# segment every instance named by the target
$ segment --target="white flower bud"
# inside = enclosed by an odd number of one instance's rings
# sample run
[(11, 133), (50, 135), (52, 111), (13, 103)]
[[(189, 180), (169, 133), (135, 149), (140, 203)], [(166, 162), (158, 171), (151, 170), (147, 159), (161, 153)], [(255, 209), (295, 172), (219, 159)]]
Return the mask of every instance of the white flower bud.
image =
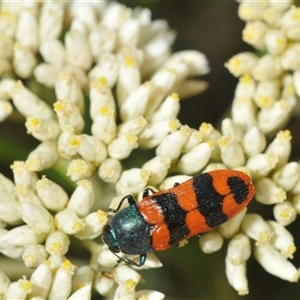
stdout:
[(278, 161), (278, 159), (277, 155), (271, 152), (270, 153), (264, 154), (258, 154), (254, 156), (249, 158), (246, 164), (246, 166), (250, 171), (253, 178), (258, 178), (263, 177), (269, 174), (270, 171), (274, 169)]
[(96, 211), (98, 212), (93, 212), (83, 218), (83, 220), (86, 224), (85, 228), (81, 231), (74, 235), (78, 238), (81, 239), (93, 239), (99, 236), (102, 232), (102, 230), (104, 226), (107, 222), (108, 218), (106, 213), (100, 210)]
[[(279, 28), (281, 27), (281, 20), (283, 12), (278, 10), (274, 7), (272, 7), (269, 3), (269, 6), (264, 9), (263, 14), (263, 19), (266, 23), (268, 25), (271, 27), (280, 29)], [(286, 3), (288, 2), (283, 2)], [(278, 1), (277, 3), (279, 3)]]
[(138, 20), (132, 19), (128, 19), (119, 29), (117, 42), (119, 48), (125, 47), (128, 45), (130, 45), (134, 47), (137, 47), (142, 31), (139, 23)]
[(272, 245), (277, 249), (280, 250), (282, 255), (287, 258), (293, 258), (293, 255), (296, 250), (295, 244), (294, 243), (294, 239), (291, 233), (284, 227), (278, 223), (270, 220), (268, 223), (271, 227), (274, 232), (274, 234), (271, 240)]
[(49, 256), (47, 261), (45, 262), (49, 263), (49, 266), (51, 269), (56, 271), (62, 264), (65, 260), (66, 259), (65, 256), (61, 256), (57, 254), (54, 254)]
[(284, 31), (278, 30), (268, 30), (265, 35), (265, 44), (268, 52), (270, 53), (277, 54), (282, 52), (285, 48), (287, 43), (287, 39), (285, 33), (284, 35)]
[(80, 217), (86, 216), (89, 213), (94, 202), (94, 194), (92, 184), (93, 183), (87, 180), (82, 180), (77, 182), (77, 187), (71, 196), (69, 201), (67, 205), (67, 208), (72, 210), (76, 212), (76, 214)]
[(163, 120), (158, 122), (152, 123), (147, 124), (142, 132), (139, 137), (139, 143), (140, 147), (144, 149), (148, 149), (153, 148), (160, 144), (165, 137), (171, 132), (175, 131), (179, 128), (181, 124), (180, 124), (179, 120), (175, 119), (171, 120)]
[(199, 129), (199, 131), (202, 135), (203, 141), (207, 142), (211, 140), (216, 144), (217, 144), (219, 140), (222, 136), (220, 132), (213, 127), (212, 124), (203, 122), (200, 126)]
[(213, 253), (221, 249), (221, 248), (223, 244), (223, 237), (216, 231), (212, 231), (205, 233), (199, 240), (199, 245), (201, 249), (204, 253), (209, 254)]
[(279, 132), (278, 132), (275, 139), (270, 143), (266, 150), (266, 154), (273, 153), (278, 157), (278, 162), (276, 166), (277, 167), (281, 167), (286, 164), (289, 158), (291, 151), (291, 138), (292, 140), (291, 132), (288, 130), (283, 130)]
[(14, 43), (13, 39), (5, 35), (1, 35), (0, 48), (0, 57), (6, 61), (8, 61), (7, 62), (11, 60), (13, 56), (13, 43)]
[(50, 88), (53, 88), (55, 84), (56, 78), (60, 70), (60, 68), (56, 66), (50, 64), (44, 63), (40, 63), (39, 65), (35, 67), (34, 72), (34, 76), (36, 80), (36, 81)]
[(87, 38), (83, 33), (78, 31), (78, 30), (67, 31), (65, 38), (65, 44), (67, 55), (68, 62), (73, 65), (81, 67), (84, 70), (89, 70), (92, 64), (92, 56), (90, 51), (88, 42)]
[(70, 235), (75, 234), (83, 230), (84, 230), (85, 226), (86, 226), (86, 222), (78, 217), (75, 211), (74, 211), (70, 209), (64, 209), (55, 215), (55, 219), (56, 223), (58, 229), (65, 233)]
[(56, 230), (58, 231), (51, 232), (48, 236), (45, 243), (45, 247), (47, 251), (50, 255), (57, 255), (61, 257), (67, 253), (69, 249), (70, 241), (68, 235), (63, 232)]
[[(10, 179), (6, 177), (2, 174), (0, 172), (0, 192), (2, 195), (4, 194), (11, 194), (13, 193), (15, 189), (15, 185), (14, 184)], [(3, 200), (3, 196), (2, 196), (2, 200)]]
[(272, 180), (269, 178), (263, 177), (257, 181), (255, 185), (256, 189), (256, 200), (261, 203), (267, 205), (279, 203), (283, 202), (286, 198), (286, 192), (280, 187)]
[(118, 126), (118, 134), (119, 136), (123, 135), (128, 132), (130, 132), (136, 135), (137, 136), (141, 135), (140, 134), (144, 129), (148, 122), (147, 121), (144, 117), (137, 117), (137, 118), (126, 121), (122, 123)]
[[(113, 56), (112, 52), (113, 52), (116, 46), (117, 34), (115, 31), (110, 30), (102, 25), (99, 25), (91, 31), (88, 37), (89, 43), (89, 45), (94, 61), (98, 61), (98, 68), (97, 67), (97, 64), (94, 68), (90, 73), (89, 76), (90, 74), (92, 78), (98, 77), (98, 75), (102, 74), (101, 76), (107, 72), (104, 71), (108, 70), (107, 71), (111, 72), (113, 70), (112, 69), (109, 71), (109, 68), (106, 67), (105, 70), (101, 70), (101, 65), (103, 65), (101, 61), (101, 60), (104, 56), (111, 57)], [(101, 73), (96, 76), (94, 76), (91, 72), (95, 71), (95, 68)], [(101, 49), (101, 51), (98, 50)]]
[(242, 148), (240, 144), (233, 139), (230, 135), (226, 136), (223, 136), (219, 141), (219, 145), (221, 152), (221, 157), (222, 161), (227, 167), (232, 168), (233, 168), (244, 165), (246, 161), (244, 153)]
[(105, 182), (116, 183), (120, 176), (122, 169), (121, 163), (118, 160), (109, 158), (105, 160), (104, 160), (100, 166), (98, 170), (98, 176)]
[(245, 215), (247, 211), (247, 208), (245, 208), (240, 212), (232, 219), (222, 224), (218, 227), (218, 230), (223, 237), (228, 239), (229, 238), (233, 237), (236, 233), (237, 234), (240, 229), (241, 224)]
[(34, 203), (25, 201), (20, 203), (20, 213), (21, 211), (23, 221), (38, 233), (44, 234), (42, 233), (44, 233), (48, 234), (53, 228), (54, 227), (53, 220), (54, 222), (52, 215), (43, 207)]
[(225, 63), (225, 66), (233, 76), (238, 77), (242, 75), (249, 74), (251, 74), (252, 71), (255, 66), (258, 62), (260, 58), (256, 55), (250, 52), (242, 52), (232, 57), (229, 61)]
[(253, 126), (246, 132), (243, 138), (242, 142), (244, 151), (247, 156), (250, 157), (254, 156), (262, 152), (265, 148), (267, 143), (266, 142), (266, 138), (265, 136), (257, 126)]
[(72, 277), (74, 273), (76, 268), (69, 260), (65, 260), (65, 261), (57, 271), (54, 275), (51, 284), (49, 292), (47, 296), (49, 300), (61, 299), (65, 299), (70, 295), (72, 287)]
[(239, 265), (247, 261), (249, 258), (251, 254), (251, 245), (249, 237), (241, 233), (235, 235), (229, 242), (227, 250), (227, 254), (226, 259), (228, 259), (231, 264), (235, 266)]
[(53, 166), (57, 162), (58, 158), (58, 153), (56, 143), (52, 142), (54, 141), (50, 141), (48, 142), (44, 142), (39, 144), (34, 150), (29, 153), (28, 158), (26, 161), (27, 166), (30, 171), (41, 171), (45, 169), (47, 169)]
[(177, 175), (168, 177), (160, 184), (159, 189), (160, 190), (164, 190), (175, 187), (174, 186), (174, 184), (181, 183), (188, 180), (192, 178), (191, 176), (183, 175)]
[(66, 51), (63, 44), (60, 40), (56, 39), (47, 39), (40, 44), (39, 51), (41, 54), (45, 62), (58, 67), (62, 67), (66, 62)]
[[(61, 105), (65, 104), (65, 107), (57, 107), (58, 111), (55, 111), (58, 115), (61, 109), (66, 109), (61, 111), (64, 115), (65, 119), (64, 121), (67, 122), (69, 115), (77, 113), (72, 111), (72, 106), (70, 110), (67, 105), (69, 102), (73, 105), (76, 105), (82, 115), (84, 112), (84, 97), (82, 89), (82, 84), (77, 76), (79, 76), (73, 70), (65, 68), (58, 73), (56, 77), (55, 84), (55, 93), (58, 100), (54, 105), (54, 109), (56, 109), (56, 105), (62, 102)], [(70, 111), (66, 111), (67, 108)]]
[(120, 4), (116, 2), (112, 2), (114, 3), (109, 3), (109, 5), (105, 7), (105, 9), (103, 13), (102, 24), (106, 27), (111, 30), (116, 30), (121, 27), (123, 23), (130, 18), (132, 13), (131, 9), (127, 7), (123, 4)]
[(257, 110), (255, 105), (252, 99), (248, 97), (242, 97), (240, 98), (235, 98), (232, 105), (231, 112), (232, 116), (232, 120), (237, 124), (239, 124), (246, 130), (256, 125), (256, 114), (257, 114), (256, 110)]
[(282, 74), (283, 70), (281, 66), (280, 60), (277, 56), (270, 54), (266, 54), (260, 58), (258, 62), (253, 69), (251, 74), (253, 75), (254, 79), (261, 81), (264, 80), (272, 80), (276, 78)]
[(10, 116), (13, 111), (13, 107), (11, 103), (6, 100), (4, 100), (0, 99), (0, 122), (4, 121), (8, 116)]
[[(162, 94), (163, 98), (169, 94), (174, 90), (176, 82), (178, 78), (178, 72), (173, 68), (163, 68), (159, 70), (158, 70), (151, 79), (151, 83), (153, 83), (156, 87), (160, 89)], [(153, 113), (161, 103), (163, 100), (162, 98), (155, 106), (154, 104), (155, 110), (152, 110), (151, 114), (154, 114)]]
[(114, 299), (119, 300), (124, 300), (128, 299), (128, 300), (132, 299), (136, 299), (135, 292), (135, 288), (137, 284), (138, 283), (131, 279), (128, 279), (126, 282), (118, 286), (116, 290), (114, 295)]
[(26, 300), (28, 294), (31, 292), (32, 288), (31, 284), (28, 280), (24, 278), (25, 279), (19, 279), (18, 281), (11, 283), (11, 284), (8, 289), (6, 295), (6, 299), (11, 299)]
[(268, 4), (265, 2), (250, 2), (244, 1), (240, 3), (238, 9), (238, 15), (240, 19), (247, 22), (248, 21), (262, 20), (262, 15), (263, 11), (267, 6)]
[(129, 95), (139, 87), (141, 83), (141, 76), (138, 64), (138, 59), (137, 54), (128, 49), (119, 54), (119, 72), (116, 89), (118, 104), (121, 106)]
[(150, 299), (157, 300), (161, 300), (165, 298), (165, 295), (162, 293), (158, 291), (148, 290), (141, 290), (136, 292), (136, 296), (137, 298), (142, 300), (144, 298), (145, 300)]
[(32, 274), (30, 280), (31, 285), (32, 289), (30, 295), (31, 300), (35, 297), (40, 297), (43, 299), (45, 299), (49, 290), (51, 282), (52, 276), (52, 271), (50, 267), (50, 263), (49, 261), (45, 261), (45, 262), (40, 264)]
[(121, 135), (112, 141), (108, 146), (108, 153), (111, 158), (121, 160), (127, 158), (131, 153), (134, 149), (138, 147), (138, 143), (137, 141), (138, 139), (136, 135), (130, 132), (128, 132), (122, 135)]
[(132, 169), (124, 171), (122, 173), (117, 183), (116, 184), (116, 188), (117, 194), (121, 195), (136, 194), (145, 188), (149, 179), (150, 173), (149, 171), (142, 169), (136, 168), (132, 168)]
[(7, 291), (10, 285), (11, 285), (11, 281), (10, 280), (3, 271), (0, 271), (0, 295), (3, 297), (5, 297)]
[(179, 94), (173, 93), (164, 100), (158, 109), (154, 113), (151, 118), (151, 122), (155, 122), (160, 121), (166, 119), (173, 119), (177, 117), (180, 109), (180, 99), (178, 95)]
[(176, 66), (180, 64), (180, 63), (184, 63), (187, 66), (188, 70), (188, 76), (197, 76), (206, 74), (209, 72), (209, 68), (208, 63), (206, 56), (202, 53), (198, 51), (194, 50), (185, 50), (177, 52), (176, 52), (171, 55), (164, 65), (164, 66), (177, 69)]
[(92, 134), (98, 137), (106, 144), (108, 144), (115, 138), (116, 134), (116, 123), (114, 115), (115, 113), (114, 109), (110, 106), (102, 106), (99, 110), (99, 111), (95, 118), (91, 128)]
[[(146, 39), (146, 43), (143, 47), (144, 55), (144, 60), (143, 64), (141, 68), (141, 73), (143, 78), (153, 74), (156, 70), (162, 66), (171, 55), (170, 47), (173, 42), (175, 38), (175, 32), (170, 30), (165, 30), (168, 25), (165, 20), (159, 20), (161, 21), (156, 20), (156, 31), (158, 31), (155, 38), (151, 37)], [(140, 37), (143, 38), (143, 35)]]
[(74, 290), (80, 289), (81, 287), (90, 285), (91, 286), (93, 282), (94, 277), (94, 273), (93, 269), (89, 266), (85, 265), (87, 266), (82, 266), (77, 269), (72, 280), (72, 286)]
[(263, 109), (267, 109), (272, 107), (275, 102), (280, 96), (280, 91), (281, 85), (279, 81), (277, 80), (271, 80), (269, 81), (260, 81), (257, 86), (254, 97), (254, 100), (259, 108)]
[(11, 167), (14, 177), (14, 181), (16, 186), (21, 185), (33, 188), (38, 180), (38, 175), (34, 172), (29, 170), (28, 166), (25, 162), (21, 161), (14, 161)]
[(111, 290), (112, 290), (114, 283), (114, 281), (110, 273), (106, 272), (100, 272), (96, 277), (94, 281), (94, 287), (97, 292), (101, 295), (104, 296), (108, 295)]
[[(89, 3), (79, 2), (72, 2), (70, 6), (70, 10), (69, 12), (71, 17), (81, 22), (87, 27), (88, 31), (96, 27), (97, 23), (97, 12), (99, 11), (96, 11), (94, 6)], [(97, 10), (98, 8), (100, 13), (102, 9), (102, 7), (101, 6), (97, 6)]]
[(49, 141), (55, 139), (59, 136), (60, 132), (60, 129), (58, 124), (56, 120), (51, 118), (52, 119), (47, 119), (36, 117), (27, 117), (25, 124), (27, 131), (28, 134), (30, 134), (37, 139), (43, 142)]
[(295, 268), (284, 256), (280, 254), (280, 252), (271, 245), (267, 245), (264, 247), (254, 247), (254, 256), (256, 259), (267, 272), (275, 276), (287, 281), (294, 282), (298, 281), (300, 275), (300, 271)]
[[(98, 264), (103, 267), (107, 268), (111, 268), (115, 267), (116, 264), (119, 259), (119, 258), (114, 255), (108, 248), (107, 245), (99, 245), (99, 248), (97, 258), (97, 264)], [(93, 255), (95, 251), (91, 251), (92, 253)]]
[(125, 99), (120, 108), (120, 116), (123, 121), (130, 120), (137, 118), (141, 116), (145, 115), (147, 107), (148, 102), (152, 93), (154, 89), (154, 85), (150, 82), (147, 81), (138, 87), (134, 91), (130, 93), (128, 97)]
[(63, 25), (63, 19), (64, 13), (62, 3), (58, 2), (46, 2), (41, 8), (41, 12), (39, 22), (39, 32), (40, 40), (45, 40), (54, 38), (58, 38), (61, 32)]
[(296, 44), (289, 46), (282, 54), (280, 58), (282, 67), (285, 70), (291, 71), (295, 71), (299, 70), (300, 66), (300, 61), (299, 57), (300, 53), (300, 45)]
[(80, 287), (72, 294), (70, 296), (68, 299), (69, 300), (86, 299), (88, 300), (91, 299), (92, 293), (92, 284), (87, 284), (89, 285), (84, 285)]
[(156, 149), (156, 155), (162, 157), (169, 159), (171, 160), (169, 161), (176, 161), (179, 157), (181, 153), (181, 150), (183, 146), (186, 142), (188, 138), (191, 133), (191, 129), (186, 125), (180, 127), (180, 129), (166, 136), (158, 146)]
[(42, 201), (33, 189), (29, 187), (22, 184), (18, 184), (20, 185), (16, 186), (15, 192), (20, 202), (30, 202), (41, 206), (44, 207), (44, 203)]
[(15, 35), (17, 41), (27, 48), (34, 52), (38, 51), (37, 50), (39, 41), (38, 40), (38, 25), (37, 20), (33, 13), (30, 10), (22, 9), (19, 15), (18, 22)]
[(274, 233), (269, 225), (260, 215), (256, 214), (246, 214), (243, 220), (242, 225), (242, 231), (249, 237), (257, 241), (256, 242), (255, 244), (257, 248), (264, 247), (269, 244), (270, 241)]
[(106, 77), (101, 76), (103, 77), (98, 77), (94, 79), (91, 83), (90, 94), (90, 115), (93, 121), (96, 117), (99, 112), (100, 108), (104, 106), (110, 106), (115, 112), (116, 110), (116, 106), (114, 98), (111, 89), (108, 85)]
[(2, 241), (14, 246), (21, 247), (27, 246), (31, 244), (37, 244), (43, 241), (44, 239), (43, 235), (38, 233), (27, 225), (21, 225), (10, 230), (5, 234), (1, 236), (0, 240), (2, 243)]
[(84, 120), (82, 116), (78, 107), (74, 104), (69, 101), (62, 100), (58, 100), (58, 101), (54, 103), (54, 110), (57, 114), (58, 119), (61, 129), (66, 129), (64, 128), (69, 127), (73, 128), (75, 133), (81, 133), (84, 127)]
[(252, 98), (254, 94), (256, 86), (256, 84), (253, 78), (249, 74), (245, 74), (241, 76), (235, 90), (235, 98), (246, 97)]
[(280, 224), (284, 226), (286, 226), (290, 224), (295, 221), (296, 217), (297, 217), (297, 213), (295, 209), (292, 204), (288, 201), (287, 200), (283, 202), (276, 204), (273, 209), (273, 212), (275, 220)]
[(36, 188), (38, 195), (41, 199), (47, 209), (54, 211), (59, 211), (63, 209), (66, 205), (68, 201), (68, 196), (61, 186), (43, 176), (36, 184)]
[(69, 176), (72, 181), (76, 182), (82, 179), (84, 179), (88, 178), (92, 176), (95, 170), (95, 166), (90, 163), (89, 162), (82, 159), (74, 159), (69, 163), (67, 171), (67, 176)]
[(281, 24), (283, 28), (286, 32), (287, 37), (290, 39), (294, 40), (298, 40), (300, 37), (300, 29), (299, 31), (300, 22), (299, 18), (300, 12), (300, 8), (293, 5), (292, 4), (287, 12), (285, 12), (282, 18)]
[(77, 152), (82, 156), (84, 160), (88, 161), (96, 165), (100, 165), (100, 164), (107, 156), (107, 152), (106, 147), (99, 137), (83, 134), (78, 137), (79, 142)]
[(194, 174), (198, 172), (203, 168), (204, 168), (210, 159), (212, 155), (212, 152), (214, 148), (215, 147), (213, 142), (211, 141), (207, 141), (209, 142), (205, 142), (201, 143), (193, 148), (188, 152), (182, 155), (179, 160), (176, 167), (179, 171), (180, 172), (184, 174), (190, 175)]
[(28, 49), (18, 42), (16, 42), (13, 49), (14, 51), (13, 64), (14, 70), (17, 75), (22, 78), (28, 78), (32, 75), (33, 71), (37, 64), (37, 61), (35, 56), (32, 50)]
[(191, 133), (188, 138), (185, 144), (183, 145), (181, 153), (186, 153), (188, 152), (193, 148), (198, 145), (203, 141), (203, 135), (199, 131), (192, 128), (191, 129)]
[(14, 87), (10, 91), (13, 102), (19, 112), (25, 117), (34, 116), (38, 118), (49, 119), (54, 116), (52, 109), (46, 102), (38, 98), (35, 94), (25, 87), (21, 81), (17, 81)]
[(148, 182), (149, 185), (157, 185), (163, 181), (163, 180), (166, 176), (170, 167), (170, 159), (164, 157), (156, 156), (143, 164), (142, 168), (144, 169), (150, 172), (151, 172)]
[(272, 177), (276, 183), (280, 186), (286, 191), (288, 192), (292, 190), (300, 180), (300, 171), (299, 164), (296, 162), (290, 162), (283, 166), (279, 169), (276, 170)]
[(35, 245), (30, 245), (27, 247), (25, 249), (23, 253), (22, 258), (27, 268), (36, 268), (46, 260), (48, 256), (48, 254), (46, 251), (44, 246), (39, 244)]
[(136, 281), (134, 282), (138, 283), (141, 277), (137, 272), (127, 265), (121, 264), (116, 267), (113, 274), (115, 281), (120, 285), (126, 283), (126, 281), (130, 279)]
[(0, 201), (0, 220), (8, 224), (13, 225), (19, 224), (22, 223), (22, 217), (20, 212), (19, 211), (18, 203), (16, 199), (13, 197), (8, 195), (4, 198), (8, 198), (3, 200), (4, 196), (1, 192), (1, 196), (2, 198)]
[[(21, 9), (21, 6), (20, 6), (7, 7), (6, 10), (4, 5), (7, 3), (3, 3), (2, 8), (3, 12), (6, 12), (1, 14), (0, 31), (2, 33), (6, 32), (5, 33), (5, 35), (11, 38), (14, 37), (16, 26), (17, 26), (18, 14)], [(17, 8), (15, 9), (13, 9), (13, 7)]]
[(6, 100), (10, 100), (12, 95), (12, 90), (13, 92), (15, 85), (16, 87), (16, 80), (11, 78), (2, 78), (2, 80), (0, 82), (0, 98)]
[(273, 8), (277, 10), (278, 11), (283, 12), (289, 9), (293, 1), (291, 0), (287, 0), (283, 2), (279, 2), (276, 0), (269, 0), (268, 3), (269, 1), (268, 5)]
[(245, 27), (242, 32), (242, 39), (247, 43), (253, 46), (258, 49), (263, 50), (265, 49), (265, 45), (264, 38), (268, 28), (264, 22), (262, 21), (249, 21), (251, 22), (247, 22)]
[(239, 295), (246, 295), (249, 293), (247, 276), (246, 275), (246, 263), (244, 262), (240, 264), (235, 266), (229, 260), (227, 256), (225, 259), (225, 268), (227, 279), (230, 285), (237, 291)]

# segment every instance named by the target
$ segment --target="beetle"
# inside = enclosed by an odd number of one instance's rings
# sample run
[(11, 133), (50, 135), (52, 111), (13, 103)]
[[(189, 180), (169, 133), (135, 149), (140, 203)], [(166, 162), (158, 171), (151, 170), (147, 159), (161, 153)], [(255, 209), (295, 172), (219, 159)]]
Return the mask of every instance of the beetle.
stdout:
[[(143, 198), (139, 203), (130, 195), (124, 196), (116, 209), (109, 209), (114, 215), (110, 217), (103, 228), (102, 237), (110, 250), (122, 261), (132, 265), (139, 266), (144, 265), (148, 252), (164, 250), (172, 246), (177, 246), (181, 241), (196, 235), (200, 235), (220, 225), (236, 216), (250, 201), (254, 195), (255, 188), (247, 174), (234, 170), (223, 169), (210, 171), (196, 176), (182, 183), (175, 183), (174, 187), (163, 191), (155, 192), (151, 188), (146, 188), (143, 193)], [(139, 255), (139, 263), (135, 262), (125, 257), (117, 256), (119, 252), (129, 255)], [(120, 211), (120, 207), (126, 199), (129, 206)]]

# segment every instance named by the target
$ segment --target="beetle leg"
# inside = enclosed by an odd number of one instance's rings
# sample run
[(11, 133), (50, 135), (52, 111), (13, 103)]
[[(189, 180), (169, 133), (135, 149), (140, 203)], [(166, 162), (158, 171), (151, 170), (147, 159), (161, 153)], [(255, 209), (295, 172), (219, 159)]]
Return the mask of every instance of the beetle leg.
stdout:
[(201, 233), (197, 234), (196, 236), (200, 238), (203, 234)]
[(156, 192), (151, 188), (146, 188), (143, 192), (143, 198), (144, 198), (150, 195), (150, 191), (152, 194)]
[(175, 187), (181, 184), (177, 182), (175, 182), (173, 187)]
[(118, 260), (116, 265), (117, 267), (119, 263), (123, 261), (124, 262), (130, 265), (131, 265), (135, 266), (140, 267), (144, 265), (147, 257), (147, 254), (141, 254), (139, 259), (139, 263), (136, 262), (125, 257), (121, 257), (119, 256), (115, 253), (112, 253), (120, 259)]
[(132, 205), (136, 205), (136, 201), (135, 200), (131, 195), (128, 195), (124, 197), (124, 199), (123, 197), (119, 203), (118, 207), (115, 209), (110, 208), (109, 207), (108, 212), (116, 213), (121, 207), (124, 201), (127, 199), (128, 202), (130, 206)]

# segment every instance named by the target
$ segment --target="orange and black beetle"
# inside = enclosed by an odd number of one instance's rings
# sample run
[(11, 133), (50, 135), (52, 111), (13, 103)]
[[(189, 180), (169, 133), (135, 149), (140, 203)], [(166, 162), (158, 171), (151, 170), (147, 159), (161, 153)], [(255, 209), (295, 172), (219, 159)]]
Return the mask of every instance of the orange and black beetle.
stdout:
[[(148, 189), (144, 189), (142, 202), (136, 203), (135, 199), (130, 195), (123, 198), (116, 210), (111, 210), (114, 214), (108, 221), (103, 230), (103, 240), (114, 254), (119, 252), (130, 255), (140, 255), (139, 264), (126, 258), (119, 258), (132, 265), (140, 266), (145, 263), (148, 252), (159, 250), (164, 250), (172, 246), (176, 246), (182, 240), (187, 239), (195, 235), (199, 235), (210, 230), (235, 217), (249, 202), (255, 193), (255, 189), (249, 176), (242, 172), (234, 170), (215, 170), (194, 177), (180, 184), (175, 184), (173, 188), (158, 192)], [(127, 199), (129, 206), (119, 212), (122, 203)]]

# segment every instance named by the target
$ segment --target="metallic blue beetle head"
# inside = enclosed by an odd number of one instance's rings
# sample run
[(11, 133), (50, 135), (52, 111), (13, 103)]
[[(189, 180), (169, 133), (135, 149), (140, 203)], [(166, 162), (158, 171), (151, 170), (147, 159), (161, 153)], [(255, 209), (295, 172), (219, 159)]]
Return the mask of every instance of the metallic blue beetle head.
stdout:
[(108, 246), (110, 250), (114, 253), (123, 252), (121, 253), (132, 255), (137, 255), (144, 254), (153, 250), (151, 246), (151, 239), (150, 226), (139, 212), (137, 207), (134, 205), (132, 205), (116, 213), (108, 222), (103, 229), (102, 236), (104, 241)]

